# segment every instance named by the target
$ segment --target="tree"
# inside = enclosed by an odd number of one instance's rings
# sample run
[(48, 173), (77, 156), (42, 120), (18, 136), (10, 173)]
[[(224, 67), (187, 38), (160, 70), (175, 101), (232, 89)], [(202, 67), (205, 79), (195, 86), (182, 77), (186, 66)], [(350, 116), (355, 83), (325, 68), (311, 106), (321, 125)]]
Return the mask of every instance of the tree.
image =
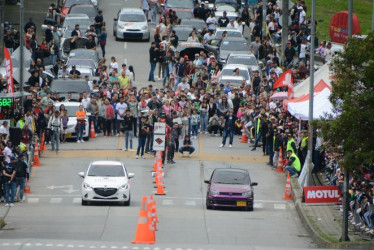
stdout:
[(325, 139), (329, 141), (332, 145), (338, 145), (339, 150), (343, 155), (339, 164), (350, 172), (355, 169), (357, 169), (363, 164), (372, 164), (374, 161), (374, 33), (372, 32), (365, 39), (359, 38), (353, 38), (348, 41), (343, 50), (345, 51), (334, 57), (330, 67), (331, 71), (335, 73), (332, 85), (332, 92), (330, 100), (334, 108), (334, 115), (325, 117), (322, 121), (322, 132)]

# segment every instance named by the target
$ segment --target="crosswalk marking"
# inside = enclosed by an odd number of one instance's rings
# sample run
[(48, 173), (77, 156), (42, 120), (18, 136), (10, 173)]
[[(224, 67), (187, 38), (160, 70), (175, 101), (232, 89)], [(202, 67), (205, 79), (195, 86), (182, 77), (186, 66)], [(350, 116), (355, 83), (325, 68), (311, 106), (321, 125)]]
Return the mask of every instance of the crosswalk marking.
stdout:
[(264, 207), (263, 203), (257, 203), (255, 202), (254, 204), (254, 208), (263, 208)]
[(174, 205), (174, 201), (173, 200), (163, 199), (162, 201), (162, 205), (166, 206), (169, 205)]
[(39, 202), (39, 198), (28, 198), (27, 201), (29, 203), (38, 203)]
[(193, 201), (187, 201), (184, 203), (188, 206), (196, 206), (196, 201), (192, 200)]
[(286, 204), (274, 204), (274, 209), (283, 210), (287, 209), (286, 208)]
[(60, 203), (62, 202), (62, 198), (51, 198), (50, 201), (50, 203), (55, 203), (53, 204)]

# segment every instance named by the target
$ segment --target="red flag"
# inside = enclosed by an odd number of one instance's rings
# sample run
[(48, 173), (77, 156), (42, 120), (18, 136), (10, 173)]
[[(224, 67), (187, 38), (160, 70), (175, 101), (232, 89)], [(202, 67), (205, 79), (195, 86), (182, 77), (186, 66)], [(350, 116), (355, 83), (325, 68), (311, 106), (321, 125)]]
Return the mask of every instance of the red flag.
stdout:
[(8, 94), (9, 93), (14, 93), (13, 75), (12, 61), (11, 56), (8, 49), (5, 46), (4, 48), (5, 63), (6, 69), (7, 87)]
[(288, 89), (288, 97), (291, 99), (293, 99), (294, 93), (293, 89), (294, 85), (292, 74), (292, 70), (290, 69), (289, 69), (279, 76), (279, 77), (275, 82), (273, 86), (273, 90), (274, 89), (281, 87), (287, 87)]

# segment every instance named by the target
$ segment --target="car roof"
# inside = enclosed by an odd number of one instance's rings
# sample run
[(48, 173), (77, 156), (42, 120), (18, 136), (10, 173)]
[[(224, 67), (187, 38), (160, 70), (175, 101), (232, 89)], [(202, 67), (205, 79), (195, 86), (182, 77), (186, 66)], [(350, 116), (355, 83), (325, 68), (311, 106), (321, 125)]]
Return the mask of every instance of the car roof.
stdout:
[(247, 53), (241, 52), (231, 52), (229, 55), (229, 57), (233, 56), (240, 57), (255, 57), (255, 56), (252, 52), (248, 51)]
[(226, 31), (224, 30), (229, 31), (233, 31), (240, 32), (238, 29), (234, 28), (220, 27), (219, 26), (216, 30), (216, 32), (219, 31)]
[(248, 69), (247, 65), (241, 64), (227, 64), (222, 68), (225, 69), (234, 69), (239, 68), (241, 70), (248, 70)]
[(249, 174), (249, 172), (247, 170), (238, 168), (217, 168), (213, 171), (216, 172), (235, 172), (240, 173), (238, 172), (245, 173)]
[(235, 80), (243, 80), (244, 78), (243, 76), (229, 75), (222, 75), (220, 79), (225, 80), (230, 80), (228, 79)]
[(120, 11), (121, 14), (126, 13), (140, 14), (144, 14), (144, 12), (139, 8), (122, 8)]
[(82, 104), (79, 102), (59, 102), (55, 103), (55, 106), (59, 107), (59, 106), (63, 105), (67, 107), (79, 106)]
[(95, 161), (91, 162), (91, 165), (121, 165), (123, 164), (119, 161), (112, 161), (106, 160), (108, 161)]
[(69, 14), (64, 18), (67, 19), (65, 18), (70, 19), (70, 18), (73, 19), (84, 18), (89, 19), (89, 16), (86, 14)]
[(224, 37), (226, 38), (222, 39), (222, 42), (227, 41), (241, 41), (245, 42), (244, 41), (248, 43), (248, 42), (245, 38), (241, 37)]

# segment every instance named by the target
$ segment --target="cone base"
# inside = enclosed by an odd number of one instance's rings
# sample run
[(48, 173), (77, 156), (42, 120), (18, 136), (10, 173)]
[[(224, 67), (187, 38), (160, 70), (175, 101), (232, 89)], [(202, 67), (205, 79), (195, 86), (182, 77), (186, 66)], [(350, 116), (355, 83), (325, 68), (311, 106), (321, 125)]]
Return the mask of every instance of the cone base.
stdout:
[(292, 197), (283, 197), (283, 200), (292, 200)]
[(155, 244), (155, 242), (151, 242), (137, 241), (131, 241), (131, 244)]

